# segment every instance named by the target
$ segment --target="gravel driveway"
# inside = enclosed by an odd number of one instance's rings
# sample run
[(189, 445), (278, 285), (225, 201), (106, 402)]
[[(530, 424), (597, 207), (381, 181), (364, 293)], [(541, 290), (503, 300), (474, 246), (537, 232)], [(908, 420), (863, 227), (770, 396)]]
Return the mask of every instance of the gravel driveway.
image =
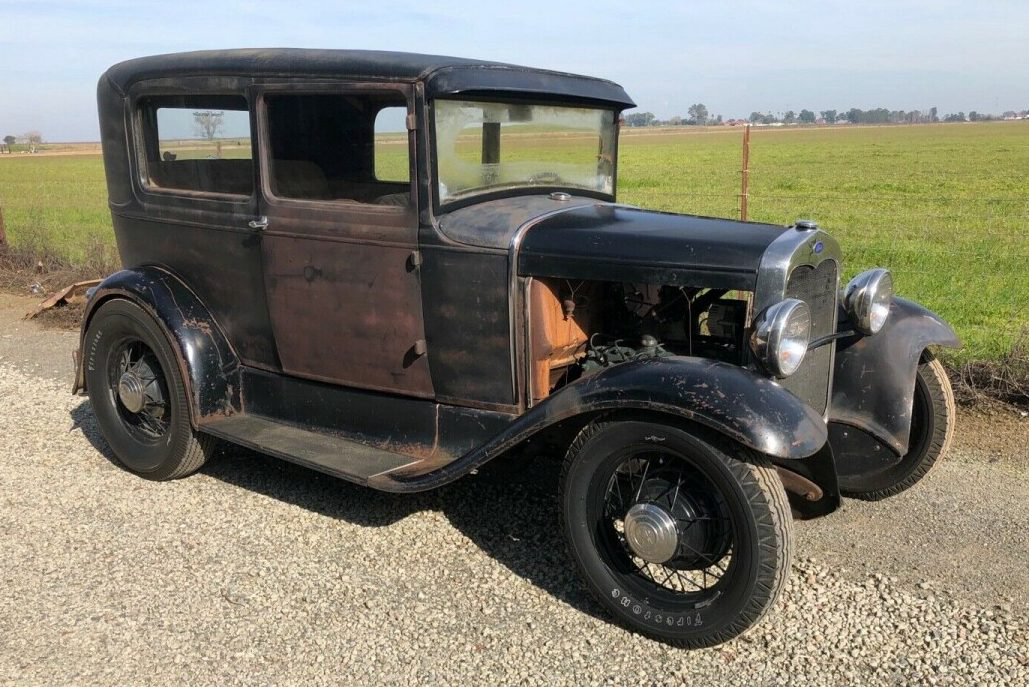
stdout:
[(1029, 485), (1029, 422), (1012, 414), (962, 417), (955, 454), (915, 489), (879, 505), (854, 502), (827, 519), (798, 524), (794, 570), (778, 607), (749, 635), (715, 649), (685, 653), (639, 637), (613, 625), (573, 575), (558, 530), (553, 488), (557, 465), (541, 458), (528, 467), (502, 461), (439, 491), (407, 497), (378, 493), (254, 453), (228, 449), (197, 476), (170, 483), (147, 483), (114, 466), (85, 399), (68, 395), (66, 352), (75, 336), (16, 321), (10, 297), (0, 305), (0, 683), (7, 684), (572, 684), (853, 685), (926, 683), (992, 685), (1029, 683)]

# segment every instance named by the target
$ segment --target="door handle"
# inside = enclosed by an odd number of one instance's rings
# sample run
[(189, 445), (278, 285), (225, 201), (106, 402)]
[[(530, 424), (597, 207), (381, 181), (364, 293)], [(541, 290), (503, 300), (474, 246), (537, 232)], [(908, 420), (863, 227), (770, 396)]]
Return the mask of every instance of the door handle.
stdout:
[(248, 222), (248, 227), (253, 230), (260, 232), (266, 229), (268, 225), (268, 218), (265, 216), (260, 216), (259, 218), (253, 219)]

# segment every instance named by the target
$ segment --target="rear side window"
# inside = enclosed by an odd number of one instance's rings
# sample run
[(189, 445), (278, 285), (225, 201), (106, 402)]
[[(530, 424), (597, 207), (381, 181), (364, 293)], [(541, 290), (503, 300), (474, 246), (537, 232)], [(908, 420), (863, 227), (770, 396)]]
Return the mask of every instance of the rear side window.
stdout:
[(277, 198), (369, 204), (401, 208), (411, 208), (408, 135), (405, 124), (407, 106), (403, 95), (394, 92), (354, 93), (266, 94), (265, 101), (268, 122), (270, 191)]
[(375, 177), (378, 181), (410, 183), (410, 172), (408, 142), (408, 133), (406, 125), (407, 108), (400, 106), (390, 106), (379, 110), (375, 117), (374, 154)]
[(251, 142), (250, 117), (247, 101), (239, 96), (170, 96), (147, 98), (141, 104), (141, 116), (145, 153), (145, 175), (148, 184), (151, 188), (248, 196), (252, 194), (254, 173)]

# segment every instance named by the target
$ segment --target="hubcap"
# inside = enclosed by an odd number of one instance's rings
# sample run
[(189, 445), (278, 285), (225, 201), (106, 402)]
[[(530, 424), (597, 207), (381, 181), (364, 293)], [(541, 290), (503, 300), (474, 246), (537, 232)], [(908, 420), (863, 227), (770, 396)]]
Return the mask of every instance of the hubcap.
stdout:
[(646, 561), (653, 563), (663, 563), (671, 559), (677, 551), (679, 542), (675, 520), (666, 510), (652, 503), (637, 503), (628, 510), (624, 520), (624, 532), (626, 540), (633, 553)]
[(146, 403), (145, 386), (140, 377), (132, 372), (126, 372), (121, 375), (118, 385), (118, 395), (121, 402), (125, 409), (132, 413), (138, 413), (144, 409)]

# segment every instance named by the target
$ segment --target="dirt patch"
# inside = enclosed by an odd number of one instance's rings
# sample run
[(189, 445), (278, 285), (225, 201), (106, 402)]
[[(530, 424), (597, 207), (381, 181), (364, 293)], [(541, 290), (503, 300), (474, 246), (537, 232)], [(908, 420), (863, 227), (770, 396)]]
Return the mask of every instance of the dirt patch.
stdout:
[[(40, 302), (71, 284), (85, 280), (101, 278), (119, 269), (117, 263), (107, 250), (98, 244), (82, 264), (72, 264), (46, 251), (33, 248), (23, 249), (0, 245), (0, 292), (35, 299)], [(78, 330), (86, 300), (84, 294), (75, 294), (59, 305), (41, 313), (34, 319), (47, 328), (70, 330)]]

